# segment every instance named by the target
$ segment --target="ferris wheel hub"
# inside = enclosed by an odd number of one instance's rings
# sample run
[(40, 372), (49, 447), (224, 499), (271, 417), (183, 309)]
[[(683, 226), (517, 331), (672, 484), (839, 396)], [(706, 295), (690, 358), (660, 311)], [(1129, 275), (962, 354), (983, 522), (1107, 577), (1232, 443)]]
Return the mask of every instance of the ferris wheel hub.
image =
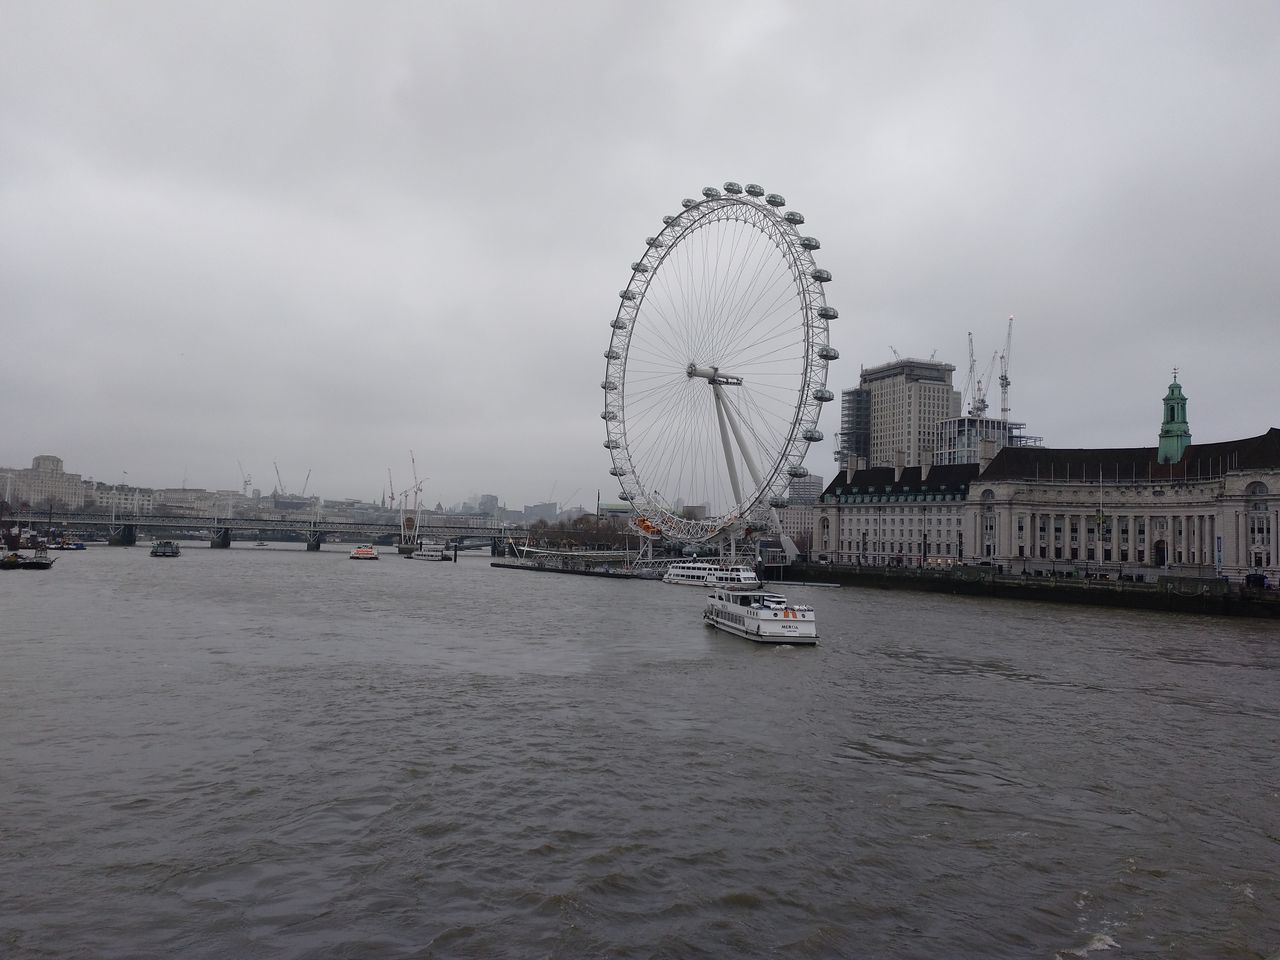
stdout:
[(699, 378), (707, 379), (711, 384), (742, 386), (743, 382), (743, 377), (721, 373), (717, 367), (701, 367), (691, 361), (685, 369), (688, 379)]

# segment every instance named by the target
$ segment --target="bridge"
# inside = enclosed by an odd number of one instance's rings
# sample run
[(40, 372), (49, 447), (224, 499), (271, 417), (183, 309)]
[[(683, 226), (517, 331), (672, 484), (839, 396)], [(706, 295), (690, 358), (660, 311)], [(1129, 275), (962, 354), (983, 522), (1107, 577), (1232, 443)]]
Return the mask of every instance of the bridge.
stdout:
[(318, 550), (326, 534), (373, 540), (388, 537), (401, 544), (416, 543), (418, 539), (439, 540), (490, 540), (495, 553), (503, 540), (527, 535), (527, 528), (495, 523), (487, 518), (466, 518), (428, 517), (420, 524), (409, 522), (353, 522), (300, 516), (268, 518), (166, 515), (93, 514), (21, 510), (12, 513), (7, 522), (38, 530), (58, 526), (82, 529), (89, 527), (105, 528), (112, 545), (134, 545), (139, 529), (174, 531), (208, 531), (212, 548), (229, 548), (234, 532), (252, 531), (257, 536), (273, 533), (303, 534), (308, 550)]

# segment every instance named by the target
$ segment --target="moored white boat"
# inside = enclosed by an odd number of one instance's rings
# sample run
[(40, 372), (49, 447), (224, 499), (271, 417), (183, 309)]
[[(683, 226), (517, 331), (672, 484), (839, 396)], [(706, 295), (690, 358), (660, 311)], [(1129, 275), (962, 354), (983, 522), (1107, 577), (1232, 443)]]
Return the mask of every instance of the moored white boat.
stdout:
[(150, 550), (150, 556), (155, 557), (175, 557), (180, 556), (181, 552), (179, 545), (176, 541), (168, 540), (155, 540)]
[(375, 560), (379, 559), (379, 553), (375, 546), (368, 544), (361, 544), (352, 549), (349, 555), (349, 559), (362, 559)]
[(708, 625), (756, 642), (801, 645), (815, 645), (818, 641), (816, 614), (811, 606), (789, 603), (784, 596), (760, 589), (746, 589), (730, 586), (719, 586), (709, 595), (704, 610), (704, 622)]
[(420, 542), (417, 549), (411, 555), (414, 559), (434, 561), (445, 561), (450, 559), (446, 553), (444, 548), (444, 544), (436, 543)]
[(717, 563), (704, 561), (672, 563), (663, 576), (663, 582), (685, 585), (708, 586), (732, 585), (749, 588), (759, 588), (762, 584), (752, 569), (741, 565), (723, 566)]

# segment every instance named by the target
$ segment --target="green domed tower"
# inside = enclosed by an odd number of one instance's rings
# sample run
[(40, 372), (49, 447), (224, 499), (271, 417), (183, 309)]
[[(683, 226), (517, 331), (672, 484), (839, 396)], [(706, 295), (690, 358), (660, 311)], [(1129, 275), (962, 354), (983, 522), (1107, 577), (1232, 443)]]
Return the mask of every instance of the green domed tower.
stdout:
[(1186, 410), (1187, 400), (1177, 379), (1177, 371), (1175, 367), (1172, 382), (1164, 399), (1164, 414), (1159, 436), (1158, 462), (1162, 464), (1175, 463), (1181, 459), (1191, 439)]

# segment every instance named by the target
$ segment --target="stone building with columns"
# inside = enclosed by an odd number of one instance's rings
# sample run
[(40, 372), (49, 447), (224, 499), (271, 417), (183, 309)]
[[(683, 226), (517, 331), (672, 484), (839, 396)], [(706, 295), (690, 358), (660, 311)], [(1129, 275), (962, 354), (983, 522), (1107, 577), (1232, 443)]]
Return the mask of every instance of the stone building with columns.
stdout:
[(1097, 449), (1004, 448), (986, 464), (969, 488), (964, 520), (967, 562), (990, 563), (1015, 573), (1121, 577), (1145, 580), (1161, 575), (1241, 579), (1247, 574), (1264, 574), (1272, 584), (1280, 573), (1276, 534), (1280, 533), (1280, 428), (1251, 438), (1201, 444), (1192, 444), (1183, 392), (1175, 377), (1164, 400), (1164, 418), (1156, 447)]
[(814, 510), (814, 554), (840, 565), (947, 566), (964, 563), (989, 565), (1014, 574), (1150, 579), (1162, 576), (1242, 578), (1260, 573), (1274, 586), (1280, 577), (1280, 427), (1248, 439), (1192, 444), (1184, 394), (1175, 376), (1164, 399), (1164, 415), (1156, 447), (1061, 449), (1022, 446), (987, 450), (979, 463), (912, 467), (903, 465), (846, 470), (827, 487)]

